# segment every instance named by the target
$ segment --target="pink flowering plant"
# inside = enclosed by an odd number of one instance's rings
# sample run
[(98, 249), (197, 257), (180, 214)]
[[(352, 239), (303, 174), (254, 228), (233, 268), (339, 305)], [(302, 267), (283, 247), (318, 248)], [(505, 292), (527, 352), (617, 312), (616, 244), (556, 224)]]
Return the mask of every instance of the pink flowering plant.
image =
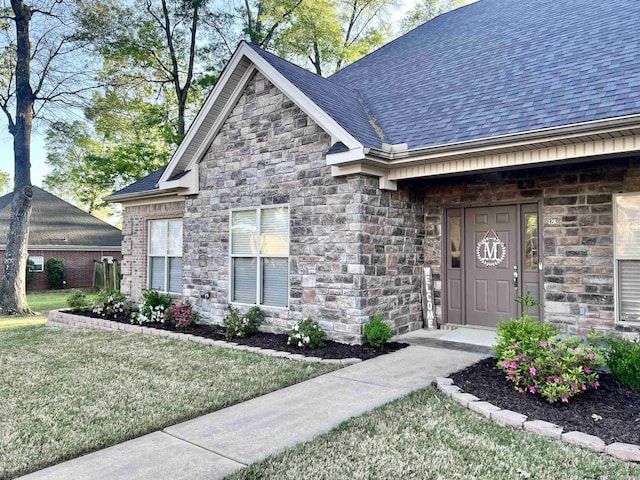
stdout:
[(165, 319), (167, 323), (174, 325), (177, 330), (184, 330), (196, 324), (199, 317), (197, 313), (193, 309), (193, 307), (189, 301), (185, 301), (175, 305), (173, 305), (166, 309), (165, 314)]
[(245, 337), (257, 332), (261, 323), (264, 319), (264, 311), (257, 306), (252, 306), (246, 313), (241, 314), (240, 309), (229, 304), (225, 308), (225, 315), (223, 319), (223, 323), (225, 328), (225, 335), (229, 338)]

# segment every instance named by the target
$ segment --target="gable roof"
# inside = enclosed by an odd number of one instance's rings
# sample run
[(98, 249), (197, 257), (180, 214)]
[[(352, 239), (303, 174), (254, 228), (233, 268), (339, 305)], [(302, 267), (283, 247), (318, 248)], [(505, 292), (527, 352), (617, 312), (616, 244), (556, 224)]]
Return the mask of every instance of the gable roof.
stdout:
[[(56, 196), (38, 187), (33, 186), (32, 211), (29, 230), (28, 248), (47, 247), (67, 248), (80, 247), (89, 247), (102, 248), (110, 250), (120, 250), (122, 236), (120, 230), (72, 205)], [(0, 244), (3, 249), (6, 245), (11, 215), (12, 193), (0, 197)]]
[(119, 196), (126, 196), (143, 192), (150, 192), (159, 189), (158, 183), (167, 166), (163, 166), (139, 180), (111, 194), (107, 198)]
[(437, 17), (329, 77), (331, 81), (360, 92), (391, 143), (406, 143), (413, 149), (542, 129), (640, 113), (640, 36), (638, 30), (640, 3), (636, 0), (610, 0), (603, 2), (588, 0), (482, 0)]

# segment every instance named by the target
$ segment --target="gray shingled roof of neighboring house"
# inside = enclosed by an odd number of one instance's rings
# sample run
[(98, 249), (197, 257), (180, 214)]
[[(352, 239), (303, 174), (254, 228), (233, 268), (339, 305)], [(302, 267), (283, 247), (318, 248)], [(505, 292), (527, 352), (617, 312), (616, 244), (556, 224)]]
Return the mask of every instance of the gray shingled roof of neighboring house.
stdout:
[[(407, 143), (410, 150), (630, 115), (640, 113), (640, 35), (638, 31), (640, 0), (610, 0), (603, 2), (588, 0), (481, 0), (442, 15), (411, 31), (329, 77), (323, 78), (251, 45), (268, 62), (366, 147), (380, 148), (382, 142), (393, 144)], [(153, 189), (144, 178), (116, 194), (134, 193)]]
[[(29, 233), (29, 248), (45, 246), (56, 246), (115, 247), (120, 247), (122, 238), (120, 230), (85, 212), (54, 195), (47, 192), (38, 187), (34, 187), (34, 195), (32, 201), (32, 210)], [(0, 245), (6, 245), (11, 215), (12, 193), (0, 197)]]

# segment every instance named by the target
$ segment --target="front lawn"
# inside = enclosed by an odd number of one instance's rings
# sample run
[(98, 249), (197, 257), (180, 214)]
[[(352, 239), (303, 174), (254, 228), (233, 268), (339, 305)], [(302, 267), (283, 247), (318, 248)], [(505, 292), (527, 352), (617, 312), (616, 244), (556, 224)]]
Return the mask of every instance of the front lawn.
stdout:
[(223, 349), (157, 337), (117, 332), (57, 329), (36, 326), (0, 330), (0, 404), (2, 408), (2, 421), (0, 425), (0, 478), (10, 478), (54, 464), (246, 400), (336, 369), (335, 365), (309, 364), (228, 349)]
[[(66, 308), (67, 306), (66, 300), (71, 290), (63, 291), (41, 292), (27, 294), (27, 301), (34, 315), (28, 315), (10, 316), (0, 315), (0, 331), (11, 328), (40, 325), (45, 323), (50, 310)], [(91, 294), (87, 296), (92, 299), (96, 296)]]
[(565, 480), (574, 479), (640, 479), (640, 465), (619, 462), (607, 456), (511, 428), (503, 428), (478, 416), (448, 399), (431, 386), (373, 411), (348, 421), (332, 431), (313, 440), (266, 459), (234, 474), (228, 479), (349, 479), (488, 479), (497, 480), (561, 478)]

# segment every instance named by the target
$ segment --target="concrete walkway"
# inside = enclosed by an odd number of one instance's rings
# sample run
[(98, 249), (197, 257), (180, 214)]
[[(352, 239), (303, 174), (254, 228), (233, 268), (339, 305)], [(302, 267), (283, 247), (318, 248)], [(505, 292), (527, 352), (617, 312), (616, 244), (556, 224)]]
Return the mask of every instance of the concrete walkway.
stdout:
[(411, 346), (400, 351), (351, 366), (251, 400), (79, 458), (27, 475), (23, 479), (79, 480), (148, 479), (218, 479), (261, 459), (326, 432), (346, 420), (428, 385), (438, 376), (446, 376), (483, 358), (482, 354), (417, 346)]

